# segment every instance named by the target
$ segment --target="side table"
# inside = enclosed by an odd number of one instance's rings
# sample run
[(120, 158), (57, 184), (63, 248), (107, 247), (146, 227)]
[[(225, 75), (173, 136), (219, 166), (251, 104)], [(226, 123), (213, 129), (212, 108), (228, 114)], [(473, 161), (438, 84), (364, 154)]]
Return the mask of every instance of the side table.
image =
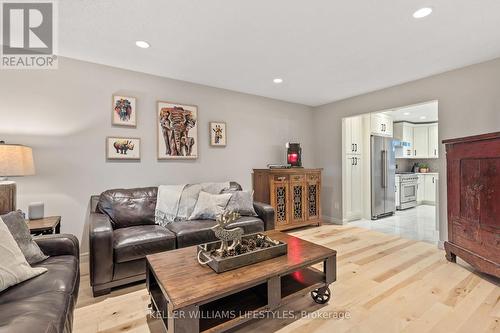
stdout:
[(26, 220), (30, 230), (30, 234), (60, 234), (60, 230), (61, 216), (53, 216), (49, 217), (45, 217), (41, 219), (31, 220)]

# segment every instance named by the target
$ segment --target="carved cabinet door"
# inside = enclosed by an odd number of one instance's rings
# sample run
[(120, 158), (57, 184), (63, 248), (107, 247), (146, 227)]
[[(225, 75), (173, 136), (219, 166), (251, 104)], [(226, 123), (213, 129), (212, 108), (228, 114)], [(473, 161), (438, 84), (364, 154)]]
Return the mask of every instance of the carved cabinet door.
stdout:
[(306, 218), (309, 220), (320, 219), (320, 187), (321, 181), (319, 173), (307, 173), (306, 176), (306, 190), (307, 194), (306, 201)]
[(290, 210), (290, 223), (301, 223), (305, 221), (306, 216), (305, 212), (307, 207), (305, 204), (306, 200), (306, 193), (305, 174), (296, 174), (290, 176)]
[(449, 237), (452, 242), (487, 259), (500, 263), (500, 140), (492, 142), (484, 141), (453, 146), (448, 149), (447, 157), (448, 163), (448, 187)]
[(498, 152), (500, 152), (500, 143), (496, 144), (497, 151), (483, 148), (484, 143), (480, 142), (453, 149), (448, 155), (448, 196), (450, 232), (450, 240), (454, 243), (463, 247), (483, 257), (500, 263), (500, 217), (500, 158)]
[(289, 223), (288, 214), (290, 201), (289, 184), (289, 177), (286, 175), (272, 175), (270, 183), (271, 185), (271, 204), (275, 209), (275, 223), (277, 227), (285, 225)]

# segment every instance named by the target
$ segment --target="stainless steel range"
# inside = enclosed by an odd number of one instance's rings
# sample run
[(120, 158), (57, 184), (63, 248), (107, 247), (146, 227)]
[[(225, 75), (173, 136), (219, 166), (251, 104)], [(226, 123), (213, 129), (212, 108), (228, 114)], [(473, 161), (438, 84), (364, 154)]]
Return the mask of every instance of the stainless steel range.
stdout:
[(397, 173), (400, 179), (399, 188), (399, 193), (400, 197), (399, 206), (395, 207), (399, 210), (403, 210), (411, 208), (417, 206), (417, 193), (418, 179), (418, 175), (410, 172), (411, 173)]

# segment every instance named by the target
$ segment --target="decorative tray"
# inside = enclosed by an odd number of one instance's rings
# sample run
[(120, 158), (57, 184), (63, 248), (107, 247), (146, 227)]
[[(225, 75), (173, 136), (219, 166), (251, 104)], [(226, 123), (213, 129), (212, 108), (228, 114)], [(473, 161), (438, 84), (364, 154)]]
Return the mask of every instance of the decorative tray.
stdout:
[(242, 236), (241, 243), (224, 251), (220, 252), (221, 241), (217, 241), (200, 245), (198, 245), (198, 258), (201, 264), (206, 264), (213, 269), (217, 274), (263, 261), (287, 254), (287, 243), (280, 241), (276, 241), (261, 233), (256, 233)]

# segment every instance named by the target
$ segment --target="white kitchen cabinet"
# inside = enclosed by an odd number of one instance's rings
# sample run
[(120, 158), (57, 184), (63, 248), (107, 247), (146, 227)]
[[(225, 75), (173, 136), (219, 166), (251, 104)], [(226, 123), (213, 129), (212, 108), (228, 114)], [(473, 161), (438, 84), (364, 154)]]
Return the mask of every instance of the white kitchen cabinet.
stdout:
[(393, 137), (393, 121), (392, 117), (388, 116), (386, 116), (386, 118), (384, 120), (384, 133), (389, 137)]
[(419, 159), (424, 158), (439, 158), (438, 123), (426, 124), (415, 124), (404, 122), (394, 124), (394, 137), (397, 139), (406, 143), (410, 143), (410, 146), (397, 147), (396, 154), (396, 158), (415, 158)]
[(425, 193), (425, 175), (421, 174), (418, 175), (417, 190), (417, 203), (420, 204), (424, 201)]
[(429, 130), (428, 126), (424, 125), (416, 125), (413, 129), (413, 158), (428, 158), (429, 154)]
[(362, 151), (362, 141), (363, 133), (362, 116), (358, 116), (356, 117), (347, 118), (343, 121), (345, 121), (345, 134), (344, 138), (345, 150), (346, 154), (350, 154), (361, 155)]
[(428, 204), (432, 205), (436, 204), (437, 194), (437, 184), (438, 174), (418, 174), (417, 197), (417, 204)]
[(344, 187), (345, 185), (344, 200), (345, 214), (344, 218), (349, 221), (361, 218), (363, 209), (362, 205), (363, 201), (362, 182), (362, 159), (358, 156), (352, 155), (348, 155), (345, 163), (345, 178)]
[(429, 125), (428, 130), (428, 136), (429, 140), (428, 145), (429, 145), (428, 152), (429, 158), (438, 158), (439, 156), (439, 150), (438, 129), (438, 125), (437, 123), (435, 124)]
[(373, 113), (370, 115), (371, 129), (372, 134), (380, 136), (393, 137), (393, 122), (392, 118), (388, 115), (381, 113)]
[(399, 140), (404, 143), (404, 146), (399, 147), (396, 151), (396, 158), (413, 158), (413, 124), (405, 122), (399, 122), (394, 124), (393, 130), (394, 134), (394, 138)]
[(436, 200), (436, 175), (430, 174), (426, 174), (425, 176), (424, 174), (425, 182), (424, 199), (425, 203), (431, 204), (435, 204)]

